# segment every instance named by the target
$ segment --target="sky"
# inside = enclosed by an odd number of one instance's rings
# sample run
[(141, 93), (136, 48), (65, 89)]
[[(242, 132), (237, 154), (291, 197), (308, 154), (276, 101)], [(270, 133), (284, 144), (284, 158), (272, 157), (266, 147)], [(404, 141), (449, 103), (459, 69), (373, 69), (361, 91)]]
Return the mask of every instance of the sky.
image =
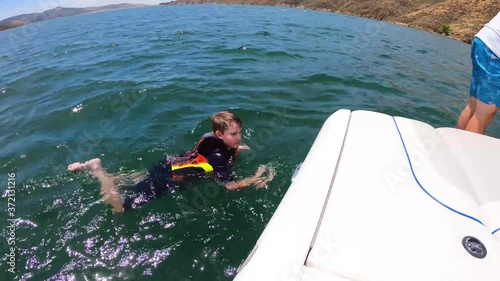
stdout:
[(88, 0), (0, 0), (0, 20), (2, 20), (14, 16), (22, 14), (42, 12), (59, 6), (64, 7), (95, 7), (113, 4), (127, 3), (157, 5), (162, 2), (168, 2), (163, 0)]

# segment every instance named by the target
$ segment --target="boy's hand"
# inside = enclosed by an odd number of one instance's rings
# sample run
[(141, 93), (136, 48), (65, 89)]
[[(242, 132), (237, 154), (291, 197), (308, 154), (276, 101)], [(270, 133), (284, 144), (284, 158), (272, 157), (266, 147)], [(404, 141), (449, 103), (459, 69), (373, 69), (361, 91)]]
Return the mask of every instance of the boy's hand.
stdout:
[(250, 147), (246, 145), (239, 145), (238, 150), (238, 151), (245, 150), (250, 150)]
[[(271, 166), (260, 165), (257, 170), (255, 176), (241, 180), (237, 182), (230, 182), (225, 184), (226, 189), (231, 190), (237, 190), (241, 188), (247, 187), (251, 185), (255, 185), (256, 189), (267, 188), (267, 183), (272, 180), (276, 176), (276, 171)], [(267, 176), (262, 176), (262, 175), (267, 172)]]
[(262, 175), (266, 170), (266, 166), (262, 165), (261, 164), (258, 168), (257, 173), (256, 171), (255, 177), (261, 177)]
[(225, 184), (226, 189), (231, 190), (237, 190), (241, 188), (247, 187), (254, 184), (256, 185), (262, 183), (262, 182), (266, 182), (266, 178), (264, 177), (250, 177), (252, 178), (247, 178), (237, 182), (230, 182)]
[[(260, 165), (255, 176), (258, 180), (254, 183), (256, 187), (256, 189), (267, 188), (267, 182), (272, 181), (276, 174), (276, 173), (275, 169), (270, 166), (268, 166)], [(266, 177), (262, 177), (263, 172), (267, 172), (267, 176)]]
[(257, 189), (266, 188), (268, 187), (267, 184), (268, 181), (267, 178), (263, 177), (260, 177), (258, 182), (255, 183), (256, 190)]

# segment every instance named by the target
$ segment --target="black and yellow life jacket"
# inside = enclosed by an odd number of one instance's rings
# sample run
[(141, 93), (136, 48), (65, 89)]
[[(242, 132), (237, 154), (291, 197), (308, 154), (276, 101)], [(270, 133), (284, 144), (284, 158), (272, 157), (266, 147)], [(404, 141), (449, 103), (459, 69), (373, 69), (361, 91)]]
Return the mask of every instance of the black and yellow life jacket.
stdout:
[[(209, 162), (207, 158), (215, 151), (221, 150), (228, 150), (228, 148), (218, 136), (211, 132), (202, 136), (202, 137), (193, 150), (188, 152), (183, 156), (176, 157), (168, 160), (167, 164), (171, 165), (171, 169), (174, 176), (193, 176), (211, 173), (214, 172), (214, 168)], [(230, 161), (231, 163), (236, 155), (236, 152), (232, 148), (233, 152)]]

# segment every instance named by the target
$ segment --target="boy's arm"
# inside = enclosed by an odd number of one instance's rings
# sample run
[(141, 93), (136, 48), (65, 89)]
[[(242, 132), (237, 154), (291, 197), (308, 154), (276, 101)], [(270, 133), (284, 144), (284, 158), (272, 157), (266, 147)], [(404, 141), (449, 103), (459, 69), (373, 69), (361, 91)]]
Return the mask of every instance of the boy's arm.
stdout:
[(239, 189), (247, 187), (253, 184), (257, 184), (260, 183), (266, 179), (263, 177), (251, 177), (235, 182), (236, 181), (226, 183), (225, 185), (226, 189), (231, 190), (239, 190)]
[(215, 153), (210, 155), (208, 159), (214, 170), (214, 172), (217, 178), (224, 183), (226, 189), (231, 190), (237, 190), (242, 188), (247, 187), (253, 184), (257, 184), (261, 183), (267, 179), (261, 176), (265, 170), (264, 166), (260, 166), (256, 173), (253, 177), (246, 178), (239, 181), (235, 181), (231, 175), (231, 171), (228, 167), (227, 159), (227, 155), (220, 153)]
[(226, 189), (231, 190), (236, 190), (247, 187), (253, 184), (257, 184), (261, 183), (267, 179), (261, 175), (265, 172), (265, 166), (259, 166), (259, 167), (256, 173), (253, 177), (246, 178), (242, 180), (235, 182), (236, 181), (229, 182), (225, 184)]
[(260, 176), (256, 174), (255, 176), (246, 178), (242, 180), (236, 181), (235, 181), (233, 175), (232, 177), (231, 172), (226, 169), (218, 169), (214, 167), (217, 178), (224, 183), (226, 189), (231, 190), (237, 190), (251, 185), (260, 183), (265, 180), (265, 177), (260, 177)]

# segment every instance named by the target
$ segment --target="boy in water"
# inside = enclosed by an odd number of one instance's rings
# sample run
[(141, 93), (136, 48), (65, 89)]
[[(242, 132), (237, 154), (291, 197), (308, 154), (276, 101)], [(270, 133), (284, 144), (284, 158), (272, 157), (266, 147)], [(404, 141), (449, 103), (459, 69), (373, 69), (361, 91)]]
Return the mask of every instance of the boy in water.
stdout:
[(226, 111), (212, 115), (212, 132), (204, 135), (193, 150), (183, 156), (174, 158), (167, 161), (161, 161), (153, 167), (148, 177), (132, 187), (133, 195), (122, 201), (121, 197), (111, 175), (107, 174), (102, 168), (100, 159), (96, 158), (83, 163), (77, 162), (68, 166), (68, 170), (72, 172), (79, 171), (88, 171), (100, 181), (102, 192), (106, 202), (110, 204), (115, 212), (138, 208), (152, 199), (161, 197), (170, 188), (177, 188), (177, 182), (190, 177), (198, 177), (211, 174), (223, 182), (227, 190), (236, 190), (255, 184), (257, 188), (264, 187), (268, 181), (272, 180), (274, 176), (274, 170), (267, 168), (267, 178), (262, 176), (266, 169), (261, 165), (254, 176), (236, 182), (231, 175), (231, 170), (239, 150), (250, 149), (245, 145), (241, 145), (242, 122), (238, 117)]

